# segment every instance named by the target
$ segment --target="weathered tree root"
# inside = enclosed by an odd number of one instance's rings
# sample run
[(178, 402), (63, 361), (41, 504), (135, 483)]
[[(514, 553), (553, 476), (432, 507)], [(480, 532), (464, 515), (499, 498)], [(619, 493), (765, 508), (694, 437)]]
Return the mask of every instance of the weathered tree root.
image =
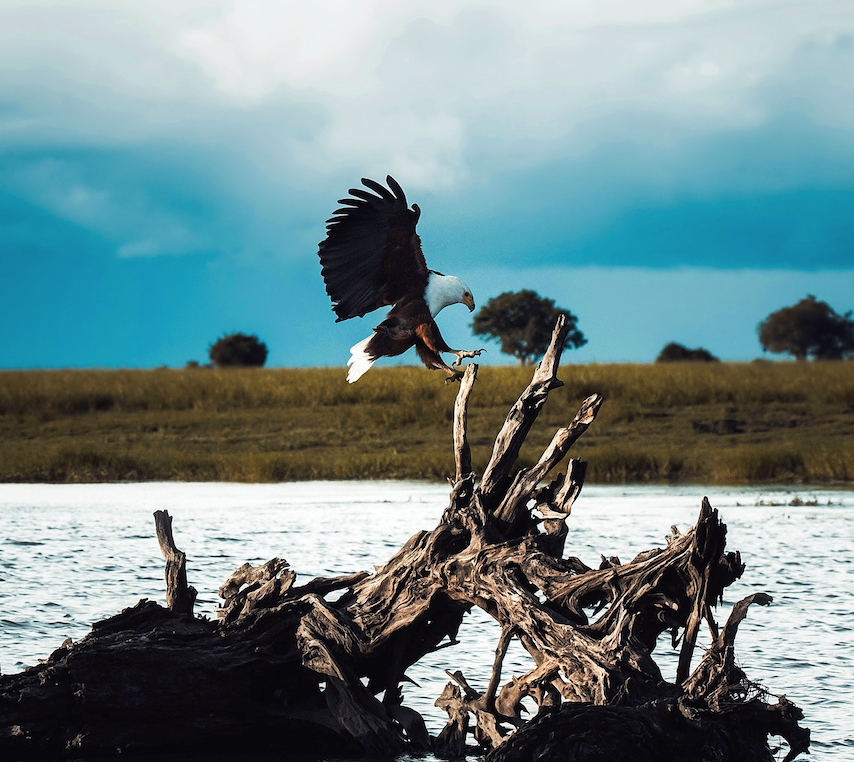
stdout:
[[(559, 319), (550, 348), (498, 434), (492, 456), (479, 482), (474, 477), (466, 434), (467, 404), (478, 372), (475, 363), (467, 366), (457, 398), (454, 426), (455, 475), (449, 504), (435, 530), (416, 533), (381, 569), (296, 585), (294, 573), (283, 559), (238, 569), (219, 591), (224, 601), (218, 623), (194, 617), (181, 553), (173, 545), (168, 514), (156, 523), (167, 563), (169, 610), (147, 601), (93, 627), (93, 632), (78, 643), (66, 643), (43, 664), (0, 679), (0, 756), (11, 759), (112, 754), (117, 750), (197, 753), (234, 748), (244, 753), (275, 749), (278, 753), (393, 754), (406, 750), (431, 749), (437, 756), (452, 758), (464, 753), (469, 732), (493, 760), (544, 758), (558, 760), (769, 760), (768, 734), (783, 736), (790, 746), (788, 761), (809, 747), (809, 731), (799, 728), (800, 710), (783, 698), (772, 706), (733, 662), (735, 630), (751, 603), (768, 604), (771, 597), (758, 593), (737, 604), (722, 631), (711, 614), (724, 589), (744, 571), (738, 552), (724, 552), (726, 528), (705, 498), (695, 527), (624, 564), (613, 557), (594, 570), (564, 552), (567, 519), (584, 481), (585, 463), (570, 458), (565, 473), (540, 486), (595, 417), (603, 398), (591, 395), (568, 426), (559, 430), (535, 466), (516, 470), (518, 453), (550, 390), (562, 384), (556, 377), (565, 324)], [(450, 715), (439, 737), (430, 738), (421, 715), (403, 704), (400, 687), (408, 668), (429, 653), (456, 643), (462, 616), (473, 606), (481, 607), (502, 625), (490, 682), (480, 691), (456, 670), (436, 703)], [(666, 683), (651, 655), (658, 639), (666, 630), (681, 647), (676, 683)], [(502, 683), (502, 661), (514, 637), (532, 655), (533, 669)], [(692, 672), (690, 666), (701, 622), (706, 621), (713, 644)], [(527, 698), (537, 706), (536, 718), (525, 723), (522, 702)]]

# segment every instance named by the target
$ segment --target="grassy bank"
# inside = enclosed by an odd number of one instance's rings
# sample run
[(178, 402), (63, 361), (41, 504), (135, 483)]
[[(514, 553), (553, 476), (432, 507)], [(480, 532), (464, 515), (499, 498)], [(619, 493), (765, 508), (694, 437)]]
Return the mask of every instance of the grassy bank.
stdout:
[[(345, 384), (343, 369), (91, 371), (40, 371), (0, 372), (0, 481), (69, 482), (128, 480), (188, 480), (275, 481), (303, 479), (412, 478), (440, 479), (452, 473), (451, 422), (456, 386), (444, 385), (440, 375), (417, 368), (375, 368), (355, 385)], [(574, 448), (574, 455), (589, 460), (588, 482), (812, 483), (854, 483), (854, 362), (840, 363), (787, 363), (564, 366), (560, 375), (567, 385), (552, 394), (521, 455), (524, 462), (534, 462), (557, 428), (571, 420), (581, 400), (595, 390), (606, 400), (598, 419)], [(470, 405), (469, 426), (475, 469), (481, 472), (488, 459), (492, 442), (510, 406), (530, 379), (530, 368), (481, 367)]]

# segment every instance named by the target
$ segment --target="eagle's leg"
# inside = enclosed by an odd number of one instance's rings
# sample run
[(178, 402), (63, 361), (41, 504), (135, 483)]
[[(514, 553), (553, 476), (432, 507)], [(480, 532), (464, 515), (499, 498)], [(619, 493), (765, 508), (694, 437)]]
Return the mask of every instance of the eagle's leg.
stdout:
[(487, 350), (482, 348), (477, 350), (452, 350), (452, 352), (457, 358), (456, 362), (452, 363), (454, 368), (460, 368), (463, 359), (470, 358), (475, 358)]
[[(416, 338), (414, 342), (417, 354), (428, 368), (445, 371), (448, 375), (446, 382), (460, 381), (464, 374), (460, 364), (464, 358), (474, 358), (486, 350), (481, 349), (472, 351), (468, 350), (455, 350), (447, 345), (435, 323), (432, 319), (417, 326), (415, 330)], [(441, 353), (452, 354), (456, 356), (456, 362), (451, 366), (447, 365), (442, 358)]]
[(450, 377), (445, 379), (445, 383), (460, 381), (464, 374), (462, 363), (463, 359), (474, 358), (486, 351), (485, 349), (480, 349), (476, 350), (450, 350), (458, 359), (450, 366), (444, 366)]

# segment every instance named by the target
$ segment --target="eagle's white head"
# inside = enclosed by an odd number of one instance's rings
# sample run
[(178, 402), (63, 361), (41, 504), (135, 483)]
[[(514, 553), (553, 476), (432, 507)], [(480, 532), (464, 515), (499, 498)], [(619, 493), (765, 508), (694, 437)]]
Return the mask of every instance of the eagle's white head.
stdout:
[(465, 304), (471, 312), (475, 309), (475, 303), (471, 291), (463, 281), (455, 276), (446, 275), (430, 270), (428, 278), (428, 282), (425, 294), (425, 300), (433, 317), (446, 306), (457, 303)]

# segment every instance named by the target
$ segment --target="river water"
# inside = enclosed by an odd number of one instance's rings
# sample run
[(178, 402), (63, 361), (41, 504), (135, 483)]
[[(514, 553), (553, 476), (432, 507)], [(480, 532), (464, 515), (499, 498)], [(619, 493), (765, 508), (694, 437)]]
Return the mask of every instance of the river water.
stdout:
[[(174, 542), (188, 555), (188, 581), (200, 591), (195, 612), (215, 617), (218, 586), (243, 562), (259, 564), (275, 556), (286, 558), (303, 579), (342, 574), (379, 566), (415, 531), (434, 528), (448, 500), (447, 486), (404, 482), (343, 482), (260, 485), (171, 483), (71, 485), (0, 485), (0, 670), (13, 673), (46, 657), (68, 637), (76, 640), (88, 633), (90, 624), (146, 598), (164, 602), (164, 564), (154, 532), (152, 511), (166, 508), (173, 517)], [(777, 695), (784, 694), (805, 711), (804, 725), (812, 729), (812, 759), (854, 761), (854, 492), (685, 487), (587, 487), (574, 507), (565, 553), (598, 567), (600, 554), (630, 560), (640, 551), (662, 546), (673, 523), (683, 531), (695, 523), (704, 494), (728, 524), (728, 550), (740, 549), (748, 570), (728, 591), (717, 620), (724, 621), (729, 605), (752, 592), (765, 591), (775, 598), (771, 607), (752, 607), (736, 641), (736, 656), (749, 677)], [(459, 635), (461, 645), (432, 654), (408, 673), (420, 686), (405, 686), (406, 703), (421, 711), (434, 734), (443, 726), (443, 716), (432, 704), (447, 681), (443, 669), (461, 669), (473, 687), (484, 688), (488, 679), (499, 627), (478, 610), (467, 616)], [(532, 661), (516, 646), (506, 659), (502, 682), (529, 669)], [(676, 657), (663, 637), (655, 652), (666, 678), (675, 676)]]

